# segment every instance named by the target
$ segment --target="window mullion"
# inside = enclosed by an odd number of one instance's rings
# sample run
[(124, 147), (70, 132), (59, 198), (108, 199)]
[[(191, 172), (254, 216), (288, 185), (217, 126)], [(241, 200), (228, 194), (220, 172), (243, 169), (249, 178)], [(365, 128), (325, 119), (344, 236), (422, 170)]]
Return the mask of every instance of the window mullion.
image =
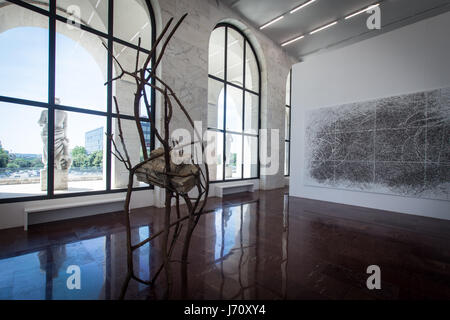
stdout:
[(291, 148), (290, 144), (291, 136), (291, 130), (292, 114), (291, 110), (292, 102), (292, 68), (290, 71), (290, 88), (289, 107), (289, 140), (288, 144), (289, 148), (288, 157), (288, 175), (290, 175), (290, 166)]
[(227, 122), (226, 123), (227, 117), (227, 86), (228, 88), (227, 79), (227, 67), (228, 45), (228, 27), (225, 27), (225, 42), (224, 51), (225, 49), (224, 57), (225, 61), (224, 66), (224, 113), (223, 128), (224, 132), (223, 137), (223, 169), (222, 167), (223, 173), (222, 178), (224, 182), (225, 181), (226, 155), (226, 140), (227, 130), (226, 126)]
[[(248, 40), (244, 39), (243, 44), (243, 71), (242, 69), (243, 75), (243, 88), (245, 89), (246, 85), (246, 74), (245, 70), (246, 54), (246, 45), (247, 41)], [(241, 147), (242, 151), (241, 156), (241, 179), (245, 178), (244, 177), (244, 135), (242, 134), (241, 139)], [(242, 97), (242, 132), (243, 134), (245, 131), (245, 91), (244, 89), (242, 92), (243, 99)]]
[[(112, 55), (113, 49), (113, 26), (114, 8), (113, 1), (111, 0), (108, 3), (108, 48), (111, 48), (108, 50), (107, 63), (107, 77), (108, 81), (107, 90), (107, 117), (106, 128), (108, 137), (112, 137), (112, 107), (113, 85), (112, 81), (110, 81), (113, 77), (113, 59)], [(107, 139), (106, 144), (106, 156), (105, 154), (106, 162), (106, 190), (111, 191), (112, 167), (111, 143), (110, 139)]]
[(47, 148), (48, 146), (47, 155), (47, 195), (51, 198), (54, 194), (54, 132), (55, 116), (54, 112), (55, 98), (55, 78), (56, 60), (56, 21), (55, 17), (56, 13), (56, 0), (50, 0), (49, 31), (49, 73), (48, 77), (49, 81), (48, 86), (48, 102), (49, 104), (47, 112), (47, 123), (48, 137)]

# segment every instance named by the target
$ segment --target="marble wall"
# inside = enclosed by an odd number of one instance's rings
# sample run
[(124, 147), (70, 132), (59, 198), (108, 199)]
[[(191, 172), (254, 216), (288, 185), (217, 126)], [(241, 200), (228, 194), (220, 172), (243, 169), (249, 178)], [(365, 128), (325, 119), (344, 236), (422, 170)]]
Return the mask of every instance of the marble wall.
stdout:
[(318, 109), (310, 111), (306, 114), (306, 141), (305, 184), (308, 185), (347, 189), (433, 199), (450, 200), (450, 88), (386, 98), (364, 102), (348, 104), (336, 107)]

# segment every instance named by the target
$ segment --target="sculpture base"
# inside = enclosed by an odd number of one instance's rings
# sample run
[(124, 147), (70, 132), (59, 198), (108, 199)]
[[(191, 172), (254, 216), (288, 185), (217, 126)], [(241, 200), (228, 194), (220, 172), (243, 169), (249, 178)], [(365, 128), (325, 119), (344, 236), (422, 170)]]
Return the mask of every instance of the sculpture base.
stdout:
[[(54, 190), (68, 190), (68, 170), (66, 170), (54, 169)], [(40, 173), (41, 191), (47, 191), (47, 169), (43, 169), (39, 171), (41, 172)]]

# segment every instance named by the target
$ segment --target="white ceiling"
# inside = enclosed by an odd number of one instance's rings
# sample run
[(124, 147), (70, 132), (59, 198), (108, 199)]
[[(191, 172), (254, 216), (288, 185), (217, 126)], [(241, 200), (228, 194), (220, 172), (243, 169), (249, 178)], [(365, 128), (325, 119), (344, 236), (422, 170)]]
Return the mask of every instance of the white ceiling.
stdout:
[[(301, 35), (306, 34), (305, 38), (284, 47), (290, 54), (301, 59), (320, 51), (345, 46), (368, 38), (450, 10), (450, 0), (323, 0), (319, 0), (292, 14), (288, 12), (309, 0), (220, 0), (246, 19), (252, 25), (257, 28), (278, 17), (284, 15), (283, 19), (269, 26), (261, 31), (278, 44), (285, 42)], [(369, 15), (365, 13), (348, 20), (343, 20), (345, 16), (365, 8), (376, 3), (380, 3), (382, 25), (381, 30), (369, 30), (366, 26), (366, 21)], [(338, 24), (328, 29), (313, 35), (308, 35), (309, 32), (336, 20), (340, 20)]]

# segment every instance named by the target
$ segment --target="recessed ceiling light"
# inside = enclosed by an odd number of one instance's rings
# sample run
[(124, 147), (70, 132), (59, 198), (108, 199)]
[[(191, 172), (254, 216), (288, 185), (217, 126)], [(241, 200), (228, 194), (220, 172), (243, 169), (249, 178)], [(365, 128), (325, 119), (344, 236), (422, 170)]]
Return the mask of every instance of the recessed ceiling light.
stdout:
[(318, 0), (310, 0), (295, 8), (290, 11), (290, 14), (292, 14), (305, 7), (317, 1)]
[(303, 35), (301, 36), (300, 36), (288, 41), (281, 44), (282, 47), (283, 45), (283, 47), (288, 45), (299, 40), (303, 39), (305, 36)]
[(360, 14), (368, 11), (374, 8), (379, 6), (381, 4), (377, 3), (359, 11), (349, 15), (350, 16), (345, 17), (345, 20), (347, 20)]
[(273, 20), (272, 20), (269, 22), (261, 26), (260, 29), (261, 30), (279, 21), (285, 17), (283, 16), (279, 16), (281, 17), (276, 18)]
[(312, 35), (316, 33), (329, 28), (337, 24), (339, 22), (335, 21), (331, 23), (319, 28), (314, 30), (311, 33), (310, 31), (310, 35)]

